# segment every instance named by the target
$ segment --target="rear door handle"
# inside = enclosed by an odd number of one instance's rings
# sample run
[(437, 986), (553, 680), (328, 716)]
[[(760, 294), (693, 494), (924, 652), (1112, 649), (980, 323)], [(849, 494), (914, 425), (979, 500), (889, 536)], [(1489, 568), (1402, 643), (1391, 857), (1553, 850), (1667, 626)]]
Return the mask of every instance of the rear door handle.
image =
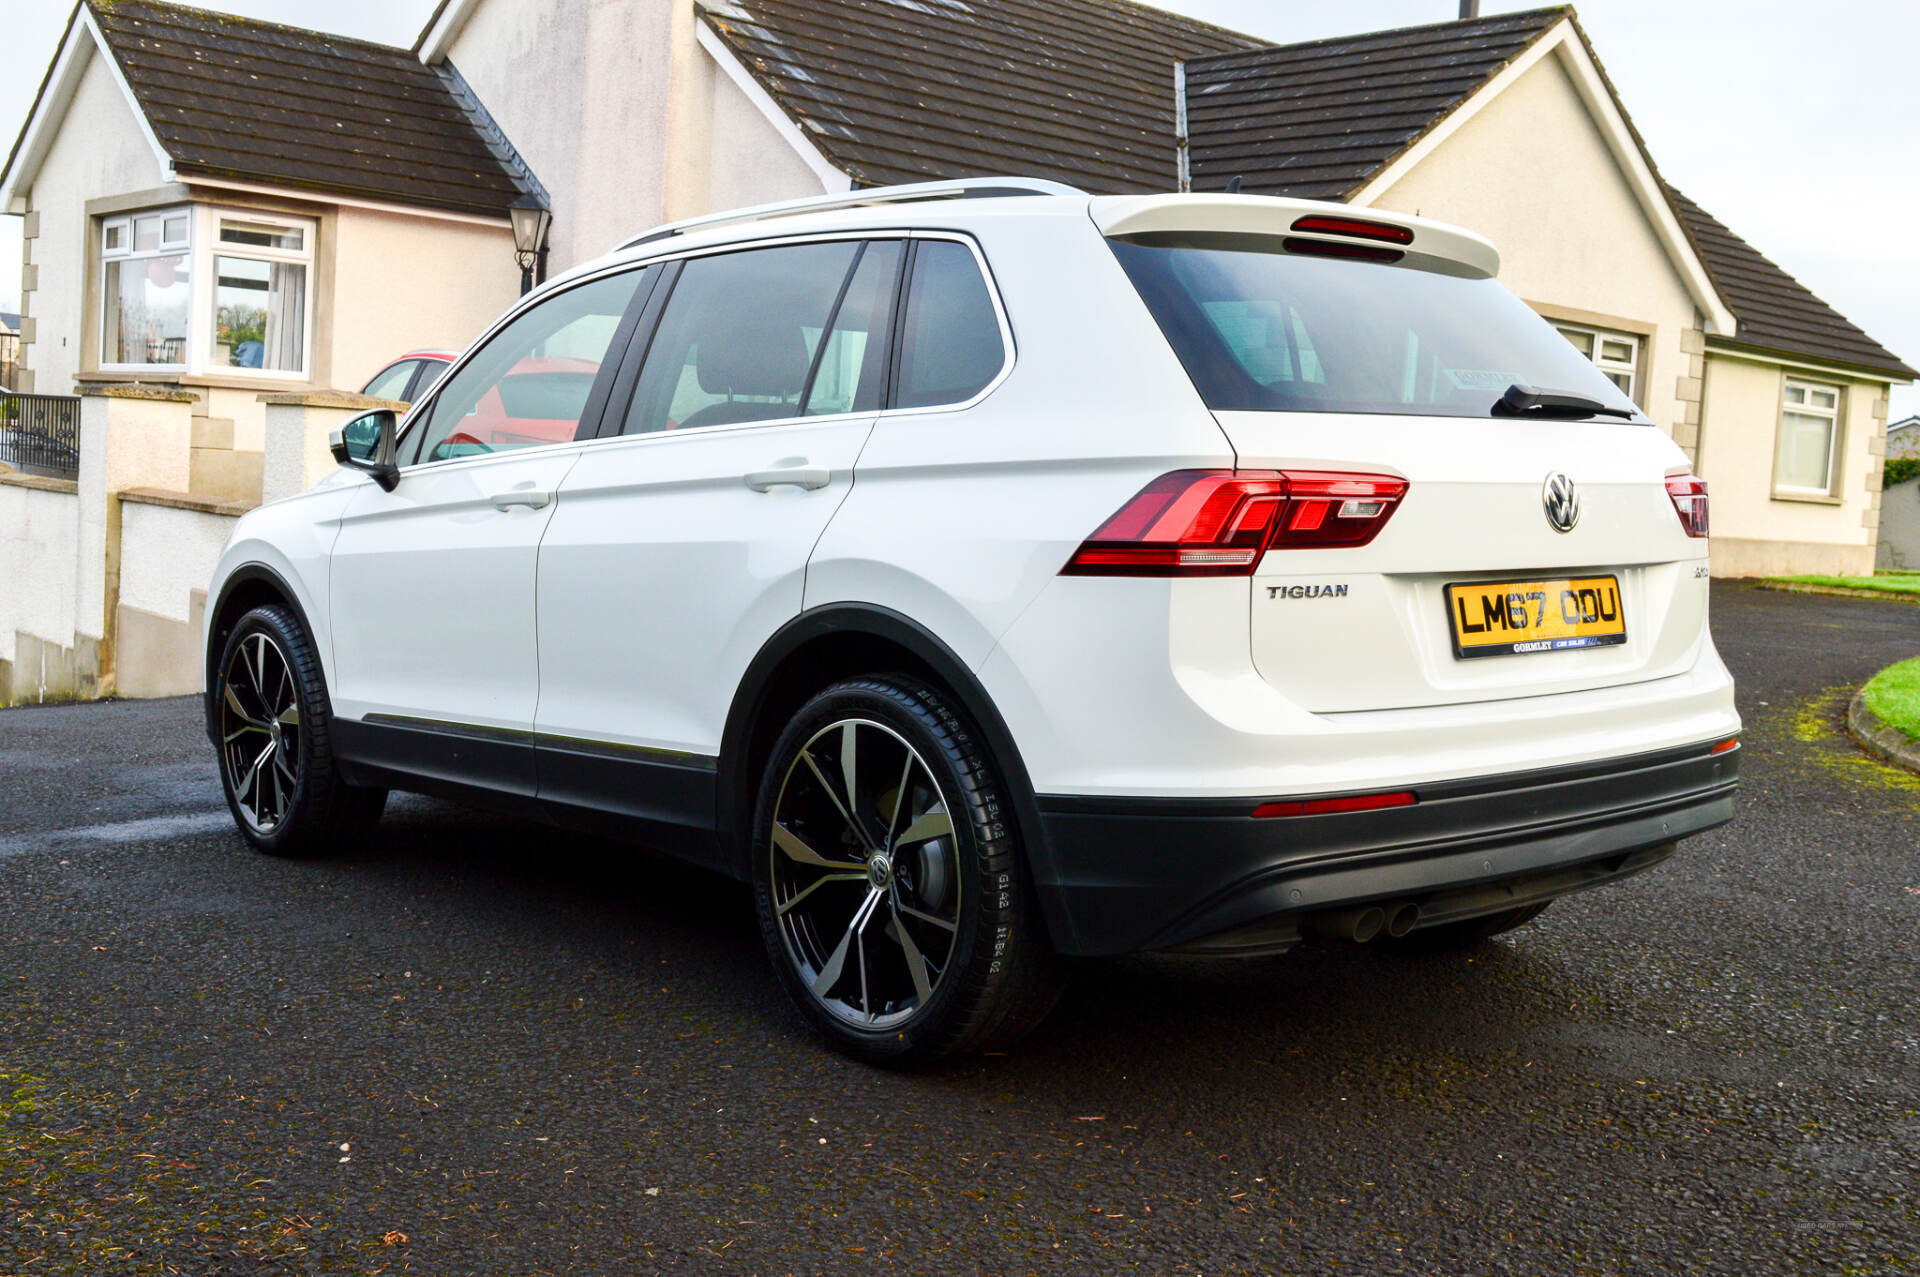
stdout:
[(533, 491), (515, 490), (492, 495), (491, 501), (495, 508), (503, 511), (518, 507), (541, 509), (551, 502), (553, 493), (548, 491)]
[(796, 486), (806, 490), (818, 489), (828, 485), (832, 477), (831, 469), (824, 467), (801, 464), (747, 473), (744, 477), (745, 484), (754, 491), (765, 492), (777, 486)]

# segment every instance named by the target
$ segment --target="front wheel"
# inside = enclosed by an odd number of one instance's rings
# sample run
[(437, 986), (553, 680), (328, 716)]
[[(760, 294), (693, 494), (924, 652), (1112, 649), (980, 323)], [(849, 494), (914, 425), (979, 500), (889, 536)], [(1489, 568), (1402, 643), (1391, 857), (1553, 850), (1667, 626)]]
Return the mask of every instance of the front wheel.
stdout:
[(775, 743), (762, 780), (753, 829), (753, 879), (763, 937), (781, 983), (805, 1018), (840, 1051), (871, 1062), (905, 1066), (1005, 1044), (1038, 1023), (1062, 989), (1058, 964), (1046, 942), (1000, 777), (978, 736), (936, 690), (916, 680), (892, 676), (851, 680), (832, 686), (805, 704)]
[(284, 606), (266, 605), (249, 611), (233, 626), (219, 662), (214, 714), (224, 791), (237, 827), (256, 849), (280, 856), (323, 855), (371, 829), (382, 813), (387, 791), (348, 786), (337, 775), (331, 748), (331, 711), (317, 655), (300, 621)]

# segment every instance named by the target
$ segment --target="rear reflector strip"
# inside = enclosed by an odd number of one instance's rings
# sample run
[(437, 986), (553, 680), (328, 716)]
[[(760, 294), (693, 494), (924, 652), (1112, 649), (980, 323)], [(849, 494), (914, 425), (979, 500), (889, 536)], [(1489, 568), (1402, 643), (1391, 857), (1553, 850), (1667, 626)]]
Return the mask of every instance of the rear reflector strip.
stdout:
[(1409, 806), (1417, 802), (1416, 795), (1408, 790), (1398, 792), (1275, 802), (1263, 804), (1255, 808), (1252, 815), (1256, 818), (1287, 817), (1357, 812)]
[(1714, 745), (1710, 751), (1710, 755), (1717, 755), (1732, 751), (1738, 748), (1740, 743), (1737, 738), (1727, 740)]

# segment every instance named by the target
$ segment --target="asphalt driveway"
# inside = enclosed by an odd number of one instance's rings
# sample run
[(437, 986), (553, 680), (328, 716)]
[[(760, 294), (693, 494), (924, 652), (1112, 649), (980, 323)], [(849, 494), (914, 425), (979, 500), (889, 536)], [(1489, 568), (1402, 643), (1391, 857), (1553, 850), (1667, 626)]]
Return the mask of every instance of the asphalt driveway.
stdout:
[(1748, 722), (1740, 819), (1629, 884), (1563, 901), (1527, 930), (1468, 955), (1416, 960), (1354, 947), (1232, 963), (1156, 958), (1088, 966), (1053, 1019), (1019, 1051), (912, 1078), (879, 1073), (828, 1055), (796, 1025), (765, 970), (745, 890), (644, 853), (422, 800), (397, 800), (378, 838), (337, 861), (283, 864), (249, 853), (230, 830), (191, 699), (0, 712), (0, 1274), (533, 1273), (915, 1271), (1411, 1273), (1908, 1272), (1920, 1269), (1920, 780), (1869, 761), (1843, 734), (1846, 692), (1886, 662), (1920, 652), (1920, 607), (1719, 588), (1714, 623)]

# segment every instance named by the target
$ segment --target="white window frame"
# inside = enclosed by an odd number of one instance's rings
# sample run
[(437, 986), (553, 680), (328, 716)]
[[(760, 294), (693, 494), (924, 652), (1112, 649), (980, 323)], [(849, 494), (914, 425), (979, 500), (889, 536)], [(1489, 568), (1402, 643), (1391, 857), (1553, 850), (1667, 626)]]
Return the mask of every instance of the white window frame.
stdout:
[[(1592, 351), (1588, 358), (1604, 374), (1618, 373), (1626, 375), (1628, 382), (1626, 396), (1637, 405), (1641, 405), (1639, 372), (1644, 349), (1645, 337), (1640, 334), (1608, 329), (1585, 324), (1551, 320), (1555, 328), (1564, 335), (1577, 332), (1592, 338)], [(1631, 359), (1625, 362), (1605, 357), (1603, 344), (1609, 340), (1624, 342), (1631, 348)]]
[[(242, 208), (192, 204), (141, 209), (100, 219), (96, 241), (101, 267), (97, 298), (100, 310), (94, 336), (97, 369), (104, 372), (149, 373), (181, 373), (295, 384), (310, 380), (314, 363), (318, 221)], [(238, 368), (214, 363), (216, 259), (222, 256), (258, 261), (301, 264), (306, 270), (302, 322), (302, 366), (296, 370)], [(108, 303), (105, 290), (107, 263), (183, 253), (187, 256), (190, 292), (188, 321), (182, 362), (162, 364), (113, 362), (106, 359), (105, 339)], [(303, 246), (298, 250), (222, 243), (218, 237), (225, 220), (301, 232)], [(133, 248), (135, 223), (146, 218), (160, 218), (162, 242), (158, 248), (137, 251)], [(184, 216), (187, 224), (186, 238), (167, 238), (168, 221)], [(117, 230), (123, 239), (120, 248), (108, 248), (110, 236)]]
[[(98, 299), (100, 308), (95, 344), (98, 367), (104, 371), (186, 371), (193, 360), (195, 319), (194, 312), (199, 289), (197, 267), (192, 250), (192, 205), (175, 205), (142, 210), (101, 220), (98, 240), (101, 264)], [(108, 304), (106, 289), (106, 265), (111, 262), (139, 261), (185, 254), (189, 276), (189, 312), (182, 360), (174, 363), (117, 363), (106, 359), (105, 339)], [(139, 251), (135, 247), (135, 226), (141, 220), (158, 220), (161, 228), (159, 244), (154, 248)], [(184, 214), (188, 230), (185, 239), (167, 239), (168, 224)], [(109, 239), (117, 231), (122, 239), (118, 248), (109, 248)]]
[[(319, 225), (313, 220), (224, 207), (199, 206), (203, 226), (195, 226), (197, 240), (206, 246), (203, 254), (196, 254), (196, 272), (204, 258), (206, 289), (203, 299), (196, 281), (196, 318), (205, 330), (197, 336), (194, 349), (199, 369), (209, 374), (294, 382), (308, 381), (312, 370), (316, 284), (315, 245)], [(216, 259), (223, 256), (263, 262), (302, 264), (305, 268), (301, 347), (302, 363), (298, 370), (240, 368), (213, 363), (217, 276)], [(297, 250), (224, 243), (219, 240), (222, 223), (229, 221), (302, 232), (302, 248)]]
[[(1785, 499), (1832, 500), (1842, 443), (1846, 389), (1844, 385), (1801, 377), (1783, 376), (1776, 427), (1773, 475), (1774, 496)], [(1826, 419), (1830, 424), (1825, 485), (1816, 488), (1783, 482), (1780, 473), (1782, 460), (1781, 447), (1785, 433), (1785, 417), (1790, 411), (1799, 415)], [(1830, 392), (1833, 396), (1832, 407), (1821, 407), (1812, 401), (1815, 392)], [(1801, 402), (1789, 402), (1789, 395), (1796, 390), (1801, 391)]]

